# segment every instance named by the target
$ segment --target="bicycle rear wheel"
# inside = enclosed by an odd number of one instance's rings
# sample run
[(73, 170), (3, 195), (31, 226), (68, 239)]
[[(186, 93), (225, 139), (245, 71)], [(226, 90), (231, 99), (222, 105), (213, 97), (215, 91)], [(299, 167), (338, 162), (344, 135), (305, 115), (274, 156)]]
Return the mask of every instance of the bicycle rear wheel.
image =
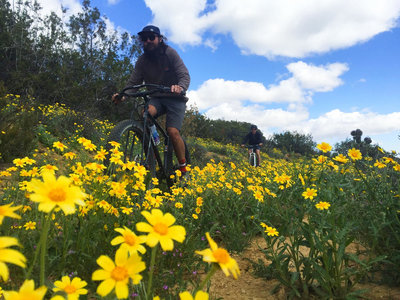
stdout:
[(155, 178), (156, 171), (154, 155), (154, 151), (150, 142), (149, 136), (147, 133), (144, 143), (145, 147), (143, 152), (143, 126), (137, 122), (130, 120), (124, 120), (117, 124), (111, 132), (107, 140), (106, 149), (109, 153), (107, 156), (105, 164), (107, 168), (107, 172), (111, 175), (116, 173), (116, 171), (119, 166), (118, 164), (112, 162), (112, 158), (113, 154), (110, 152), (114, 147), (111, 142), (116, 142), (120, 144), (118, 150), (122, 153), (122, 157), (120, 157), (123, 163), (131, 162), (133, 161), (146, 167), (149, 171), (151, 176)]

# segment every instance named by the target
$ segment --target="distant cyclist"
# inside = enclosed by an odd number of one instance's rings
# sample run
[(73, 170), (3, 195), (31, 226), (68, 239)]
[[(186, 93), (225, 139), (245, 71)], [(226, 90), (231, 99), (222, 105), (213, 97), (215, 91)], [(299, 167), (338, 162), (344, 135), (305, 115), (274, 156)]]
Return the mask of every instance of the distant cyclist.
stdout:
[[(244, 148), (245, 144), (249, 144), (253, 149), (257, 156), (257, 166), (260, 166), (261, 162), (260, 147), (263, 145), (262, 140), (262, 135), (260, 131), (258, 129), (256, 125), (251, 125), (250, 130), (250, 131), (244, 138), (241, 146)], [(251, 150), (252, 149), (249, 149), (249, 154)]]

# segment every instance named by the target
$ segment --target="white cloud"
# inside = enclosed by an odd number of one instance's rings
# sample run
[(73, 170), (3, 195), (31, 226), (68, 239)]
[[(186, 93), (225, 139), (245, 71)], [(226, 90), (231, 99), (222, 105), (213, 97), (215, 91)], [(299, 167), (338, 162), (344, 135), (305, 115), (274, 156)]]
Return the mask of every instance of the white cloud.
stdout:
[(312, 90), (318, 92), (324, 92), (331, 91), (343, 83), (339, 76), (345, 72), (349, 70), (348, 65), (341, 63), (335, 63), (324, 66), (318, 66), (308, 65), (301, 61), (300, 62), (292, 63), (287, 66), (288, 70), (292, 73), (294, 78), (298, 81), (302, 88)]
[(347, 65), (339, 63), (328, 64), (324, 66), (318, 66), (310, 65), (300, 61), (286, 66), (292, 76), (287, 79), (282, 80), (277, 84), (272, 84), (266, 87), (260, 82), (234, 81), (225, 80), (220, 78), (207, 80), (196, 90), (189, 91), (188, 95), (191, 102), (195, 104), (200, 110), (206, 110), (221, 103), (246, 102), (263, 104), (282, 103), (288, 103), (290, 110), (296, 110), (304, 104), (312, 102), (312, 96), (314, 92), (327, 92), (332, 90), (342, 84), (342, 80), (338, 77), (348, 70)]
[(81, 12), (81, 5), (79, 0), (37, 0), (37, 2), (41, 5), (43, 14), (46, 15), (50, 14), (51, 12), (55, 12), (60, 18), (62, 14), (61, 7), (67, 8), (67, 14), (66, 12), (67, 17), (71, 15), (76, 13)]
[(347, 113), (337, 109), (336, 109), (322, 115), (315, 119), (310, 119), (303, 127), (306, 132), (314, 133), (313, 136), (318, 139), (340, 137), (344, 134), (348, 135), (349, 131), (359, 128), (369, 135), (379, 134), (396, 131), (400, 128), (400, 112), (395, 112), (387, 114), (379, 114), (372, 112), (368, 112), (364, 113), (360, 112), (353, 112)]
[(145, 0), (146, 4), (153, 11), (155, 23), (168, 32), (170, 40), (179, 44), (186, 44), (197, 45), (207, 40), (203, 36), (206, 32), (216, 34), (230, 34), (243, 53), (264, 56), (270, 58), (277, 56), (298, 57), (305, 57), (310, 55), (348, 47), (367, 40), (380, 33), (389, 30), (394, 27), (400, 14), (400, 0), (382, 0), (378, 2), (374, 0), (338, 0), (332, 1), (310, 0), (299, 1), (295, 0), (250, 0), (246, 1), (238, 0), (215, 0), (211, 5), (205, 0), (194, 1), (180, 0)]
[(107, 2), (109, 5), (113, 5), (117, 4), (120, 0), (107, 0)]
[(202, 43), (202, 32), (209, 26), (204, 23), (205, 18), (200, 16), (200, 14), (206, 7), (206, 0), (189, 1), (185, 0), (171, 0), (167, 1), (161, 0), (145, 0), (147, 6), (152, 10), (154, 17), (153, 23), (160, 27), (162, 33), (167, 34), (168, 38), (172, 41), (179, 44), (192, 44), (194, 45)]

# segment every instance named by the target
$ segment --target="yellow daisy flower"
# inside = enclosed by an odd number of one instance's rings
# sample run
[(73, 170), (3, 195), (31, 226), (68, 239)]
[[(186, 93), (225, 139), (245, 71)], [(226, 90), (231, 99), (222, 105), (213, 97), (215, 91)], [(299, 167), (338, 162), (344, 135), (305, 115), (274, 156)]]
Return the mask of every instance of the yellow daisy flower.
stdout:
[(25, 280), (18, 292), (14, 291), (4, 291), (4, 294), (5, 300), (23, 300), (27, 299), (32, 300), (39, 300), (43, 299), (47, 291), (47, 289), (44, 285), (35, 290), (34, 284), (34, 280)]
[(68, 152), (64, 154), (65, 155), (62, 155), (68, 159), (72, 160), (73, 159), (77, 156), (75, 153), (71, 152)]
[(12, 201), (12, 203), (0, 206), (0, 225), (2, 224), (4, 217), (7, 217), (19, 219), (21, 218), (20, 216), (14, 213), (14, 211), (19, 209), (22, 207), (21, 205), (12, 207), (13, 203)]
[(146, 250), (145, 248), (142, 244), (146, 242), (146, 237), (144, 236), (137, 236), (135, 233), (125, 226), (123, 227), (125, 228), (115, 228), (114, 230), (120, 233), (121, 235), (116, 237), (111, 241), (111, 245), (115, 246), (116, 245), (121, 244), (120, 248), (121, 247), (123, 247), (127, 249), (129, 253), (130, 254), (139, 252), (143, 254), (147, 251)]
[(322, 202), (317, 203), (315, 206), (317, 209), (322, 210), (326, 210), (331, 206), (330, 203), (321, 201)]
[(55, 171), (59, 170), (57, 169), (59, 168), (53, 165), (48, 164), (43, 166), (40, 169), (41, 174), (43, 174), (45, 172), (49, 172), (49, 171), (53, 173), (54, 175)]
[(13, 249), (9, 249), (8, 247), (13, 246), (19, 246), (18, 240), (13, 237), (0, 237), (0, 277), (2, 277), (4, 281), (7, 281), (9, 276), (9, 272), (7, 267), (5, 263), (9, 263), (17, 265), (23, 268), (27, 267), (26, 266), (26, 260), (25, 256), (18, 251)]
[(385, 168), (386, 166), (387, 165), (377, 160), (376, 161), (374, 164), (374, 166), (379, 168), (382, 169), (380, 168)]
[(66, 215), (75, 213), (75, 203), (81, 206), (85, 206), (84, 198), (87, 196), (78, 186), (72, 186), (72, 180), (64, 176), (61, 176), (57, 179), (51, 171), (45, 171), (42, 173), (43, 181), (34, 179), (28, 184), (30, 189), (32, 192), (29, 196), (31, 201), (40, 203), (38, 209), (48, 213), (56, 207), (60, 207)]
[(96, 290), (98, 294), (103, 297), (109, 294), (114, 289), (118, 299), (126, 299), (129, 295), (129, 291), (128, 287), (130, 279), (133, 281), (133, 284), (138, 284), (143, 277), (138, 273), (142, 271), (146, 268), (145, 264), (137, 254), (128, 255), (128, 250), (119, 248), (117, 251), (115, 257), (115, 262), (107, 256), (103, 255), (97, 259), (97, 264), (102, 268), (95, 271), (92, 275), (92, 280), (97, 281), (102, 281)]
[(277, 229), (269, 226), (266, 226), (265, 228), (265, 232), (266, 232), (268, 236), (278, 236), (279, 234), (280, 233), (276, 230)]
[(24, 230), (32, 230), (36, 229), (36, 222), (28, 221), (29, 222), (25, 223), (23, 227), (26, 229)]
[(314, 200), (312, 199), (317, 196), (317, 191), (318, 190), (314, 189), (307, 188), (306, 191), (305, 190), (302, 194), (302, 196), (306, 199)]
[(358, 160), (362, 159), (362, 155), (360, 151), (360, 150), (353, 148), (348, 150), (348, 156), (353, 160)]
[(206, 236), (210, 246), (211, 247), (201, 251), (196, 251), (196, 253), (203, 256), (203, 261), (208, 262), (214, 263), (218, 263), (218, 264), (227, 277), (231, 272), (233, 276), (236, 280), (240, 272), (237, 262), (234, 260), (224, 248), (219, 248), (218, 246), (210, 236), (207, 231)]
[(180, 243), (184, 241), (186, 235), (186, 231), (183, 226), (177, 225), (172, 226), (176, 220), (174, 216), (169, 213), (164, 214), (161, 210), (157, 209), (153, 209), (151, 213), (148, 211), (142, 211), (142, 215), (147, 219), (148, 223), (142, 222), (137, 223), (136, 226), (137, 230), (143, 232), (148, 232), (146, 244), (151, 247), (155, 247), (159, 243), (164, 251), (169, 251), (173, 250), (173, 239)]
[(328, 152), (332, 150), (332, 146), (330, 144), (323, 142), (322, 143), (317, 145), (317, 149), (321, 150), (324, 153)]
[(60, 151), (64, 151), (67, 147), (68, 148), (67, 146), (62, 143), (58, 141), (53, 143), (53, 147), (60, 150)]
[(341, 163), (347, 163), (348, 161), (348, 159), (342, 154), (340, 154), (333, 158), (333, 160), (334, 160)]
[(188, 291), (184, 291), (186, 292), (179, 293), (180, 300), (208, 300), (209, 298), (209, 297), (208, 293), (202, 291), (198, 291), (196, 294), (194, 298), (193, 297)]
[(66, 293), (67, 295), (67, 299), (70, 300), (78, 300), (80, 295), (84, 295), (88, 293), (88, 290), (83, 288), (87, 285), (87, 282), (82, 280), (78, 277), (74, 277), (71, 282), (71, 280), (69, 276), (63, 276), (61, 280), (62, 281), (58, 281), (54, 282), (55, 289), (54, 287), (53, 290), (55, 292), (62, 291)]

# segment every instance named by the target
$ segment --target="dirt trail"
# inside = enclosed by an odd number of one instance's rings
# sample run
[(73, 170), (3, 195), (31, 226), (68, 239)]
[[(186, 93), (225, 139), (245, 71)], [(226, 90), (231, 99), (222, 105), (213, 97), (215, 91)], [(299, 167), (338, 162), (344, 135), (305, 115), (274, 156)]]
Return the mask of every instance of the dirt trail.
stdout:
[[(258, 245), (262, 246), (266, 244), (263, 238), (257, 238), (245, 252), (240, 255), (233, 255), (233, 258), (238, 262), (241, 274), (236, 281), (232, 276), (226, 277), (223, 272), (218, 272), (213, 276), (210, 291), (210, 295), (212, 299), (221, 298), (225, 300), (285, 300), (287, 295), (282, 287), (275, 294), (271, 294), (271, 292), (277, 284), (278, 280), (267, 280), (260, 278), (254, 277), (251, 263), (245, 258), (247, 258), (253, 261), (258, 261), (258, 259), (264, 259), (264, 255), (259, 250)], [(367, 289), (370, 291), (363, 295), (368, 299), (400, 300), (400, 287), (396, 288), (392, 288), (384, 286), (374, 285), (372, 284), (364, 285), (359, 284), (356, 289)]]

